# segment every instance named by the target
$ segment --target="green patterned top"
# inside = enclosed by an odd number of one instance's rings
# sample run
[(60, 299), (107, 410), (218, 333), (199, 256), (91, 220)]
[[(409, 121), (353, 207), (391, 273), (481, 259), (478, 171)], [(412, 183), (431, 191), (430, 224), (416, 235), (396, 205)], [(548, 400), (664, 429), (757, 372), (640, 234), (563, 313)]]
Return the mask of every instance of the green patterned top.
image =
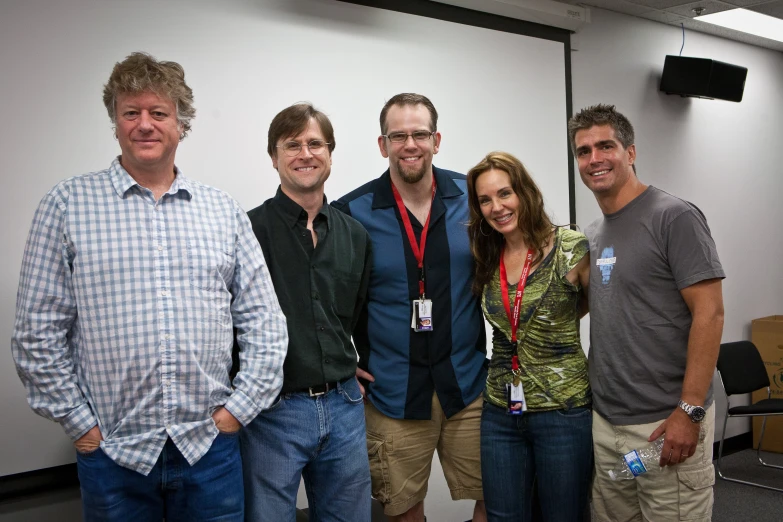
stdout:
[[(520, 313), (520, 322), (517, 332), (521, 380), (529, 410), (542, 411), (572, 408), (591, 404), (591, 393), (589, 385), (586, 356), (581, 348), (579, 331), (578, 306), (581, 287), (571, 284), (565, 277), (589, 251), (588, 241), (583, 234), (564, 228), (557, 228), (553, 248), (536, 270), (528, 276)], [(482, 309), (493, 330), (493, 351), (489, 367), (485, 399), (496, 406), (507, 408), (506, 385), (512, 381), (511, 359), (514, 354), (509, 320), (500, 294), (499, 269), (485, 288), (482, 297)], [(508, 284), (509, 303), (513, 307), (517, 284)]]

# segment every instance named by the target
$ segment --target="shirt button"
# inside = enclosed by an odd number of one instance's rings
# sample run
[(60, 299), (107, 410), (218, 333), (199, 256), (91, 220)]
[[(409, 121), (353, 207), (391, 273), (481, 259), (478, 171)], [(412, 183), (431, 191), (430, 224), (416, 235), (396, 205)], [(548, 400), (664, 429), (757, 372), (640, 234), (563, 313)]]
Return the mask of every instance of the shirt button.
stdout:
[(323, 331), (321, 332), (325, 331), (325, 328), (323, 326), (319, 326), (321, 327), (318, 327), (319, 331)]
[(331, 359), (327, 358), (326, 360), (325, 358), (325, 363), (327, 364), (331, 363)]
[(164, 387), (169, 387), (170, 385), (170, 381), (168, 380), (164, 380), (163, 383)]
[(168, 291), (166, 290), (162, 290), (160, 293), (161, 296), (166, 296), (168, 295)]
[(314, 300), (319, 300), (319, 295), (316, 293), (314, 293), (312, 297), (313, 297)]
[(164, 337), (165, 340), (169, 340), (171, 339), (171, 335), (170, 334), (166, 334)]
[(164, 250), (164, 246), (160, 245), (158, 247), (158, 251), (162, 251)]

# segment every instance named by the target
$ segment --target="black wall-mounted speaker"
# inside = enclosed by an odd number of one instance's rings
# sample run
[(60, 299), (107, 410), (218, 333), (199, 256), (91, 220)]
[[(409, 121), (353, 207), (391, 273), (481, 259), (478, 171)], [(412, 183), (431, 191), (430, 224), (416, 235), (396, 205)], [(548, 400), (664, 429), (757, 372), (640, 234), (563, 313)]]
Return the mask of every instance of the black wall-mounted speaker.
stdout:
[(747, 68), (709, 59), (666, 55), (660, 86), (660, 90), (667, 94), (723, 100), (738, 102), (742, 100), (747, 72)]

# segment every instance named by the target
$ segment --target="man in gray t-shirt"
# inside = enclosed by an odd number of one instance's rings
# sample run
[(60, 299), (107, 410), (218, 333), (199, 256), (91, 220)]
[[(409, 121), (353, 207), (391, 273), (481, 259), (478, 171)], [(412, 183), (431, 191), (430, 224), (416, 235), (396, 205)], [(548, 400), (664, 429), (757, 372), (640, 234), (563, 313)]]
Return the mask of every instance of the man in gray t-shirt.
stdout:
[[(593, 192), (604, 215), (585, 230), (590, 242), (591, 272), (589, 290), (591, 324), (589, 370), (594, 399), (593, 433), (597, 473), (593, 489), (593, 503), (596, 520), (710, 520), (712, 507), (714, 411), (711, 382), (717, 358), (723, 325), (722, 280), (725, 276), (704, 215), (696, 206), (651, 186), (643, 185), (636, 176), (634, 135), (631, 123), (612, 106), (598, 105), (583, 110), (569, 121), (569, 136), (583, 182)], [(654, 469), (632, 481), (610, 481), (608, 471), (618, 466), (624, 454), (662, 436), (666, 437), (659, 462), (663, 469)]]

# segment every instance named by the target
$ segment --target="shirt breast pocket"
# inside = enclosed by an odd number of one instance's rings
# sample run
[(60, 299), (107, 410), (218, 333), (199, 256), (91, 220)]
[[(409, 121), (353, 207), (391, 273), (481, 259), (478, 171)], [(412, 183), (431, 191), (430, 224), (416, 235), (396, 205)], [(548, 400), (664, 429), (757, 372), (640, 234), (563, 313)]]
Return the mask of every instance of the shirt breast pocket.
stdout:
[(193, 287), (212, 292), (226, 291), (229, 287), (233, 277), (234, 263), (234, 255), (229, 246), (216, 240), (196, 238), (190, 238), (188, 242), (188, 264), (190, 283)]
[(337, 270), (334, 274), (334, 296), (335, 310), (338, 315), (347, 318), (352, 318), (357, 299), (357, 295), (361, 279), (362, 274)]

